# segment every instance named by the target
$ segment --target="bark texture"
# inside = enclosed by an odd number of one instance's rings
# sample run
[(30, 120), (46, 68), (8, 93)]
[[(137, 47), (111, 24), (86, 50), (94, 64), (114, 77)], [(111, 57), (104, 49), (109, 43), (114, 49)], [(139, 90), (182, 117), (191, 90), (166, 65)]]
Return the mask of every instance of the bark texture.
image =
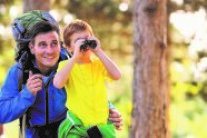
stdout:
[(134, 5), (133, 12), (134, 34), (133, 38), (134, 50), (134, 67), (133, 90), (133, 99), (132, 118), (132, 122), (130, 134), (131, 138), (169, 138), (168, 118), (169, 96), (169, 88), (168, 65), (168, 57), (167, 34), (167, 0), (134, 0), (133, 7)]
[(0, 136), (3, 135), (3, 125), (0, 125)]

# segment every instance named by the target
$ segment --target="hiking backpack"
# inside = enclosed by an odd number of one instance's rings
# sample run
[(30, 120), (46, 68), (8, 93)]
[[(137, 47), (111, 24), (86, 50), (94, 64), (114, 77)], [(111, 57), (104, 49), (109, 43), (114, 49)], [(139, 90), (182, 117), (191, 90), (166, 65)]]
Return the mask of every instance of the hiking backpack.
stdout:
[(32, 11), (25, 13), (22, 15), (14, 19), (13, 23), (12, 24), (12, 29), (13, 35), (16, 41), (19, 42), (24, 41), (22, 42), (29, 41), (30, 41), (29, 38), (28, 33), (27, 35), (28, 30), (32, 28), (32, 26), (38, 22), (43, 21), (49, 21), (50, 23), (55, 25), (58, 26), (58, 24), (54, 18), (49, 14), (49, 12), (37, 10), (33, 10), (35, 11)]
[[(28, 44), (30, 40), (28, 33), (29, 30), (37, 23), (41, 21), (47, 21), (54, 25), (59, 26), (56, 20), (52, 17), (50, 13), (46, 11), (36, 10), (32, 11), (30, 11), (21, 15), (14, 19), (14, 20), (11, 25), (13, 36), (17, 44), (17, 51), (20, 50), (19, 43), (26, 43), (26, 45), (22, 45), (28, 47)], [(23, 51), (22, 53), (20, 52), (19, 58), (17, 62), (18, 62), (18, 87), (19, 93), (22, 89), (22, 85), (25, 84), (28, 78), (28, 69), (34, 71), (32, 72), (36, 71), (31, 69), (34, 69), (30, 66), (32, 66), (29, 61), (28, 53), (27, 51)], [(24, 130), (25, 127), (29, 125), (28, 121), (29, 119), (27, 113), (22, 117), (20, 119), (20, 137), (25, 137)], [(63, 60), (70, 58), (70, 56), (66, 49), (62, 46), (63, 43), (61, 42), (61, 50), (60, 55)]]

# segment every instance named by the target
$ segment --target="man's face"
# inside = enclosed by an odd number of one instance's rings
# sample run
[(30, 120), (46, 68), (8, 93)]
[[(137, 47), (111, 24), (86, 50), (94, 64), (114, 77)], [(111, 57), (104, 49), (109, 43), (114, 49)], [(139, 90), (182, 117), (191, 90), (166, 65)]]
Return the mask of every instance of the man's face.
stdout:
[(46, 33), (42, 33), (38, 34), (35, 38), (34, 44), (30, 43), (30, 48), (31, 52), (35, 57), (36, 62), (38, 67), (40, 70), (40, 71), (45, 72), (49, 70), (56, 65), (59, 58), (60, 50), (60, 43), (58, 34), (54, 31), (53, 31)]

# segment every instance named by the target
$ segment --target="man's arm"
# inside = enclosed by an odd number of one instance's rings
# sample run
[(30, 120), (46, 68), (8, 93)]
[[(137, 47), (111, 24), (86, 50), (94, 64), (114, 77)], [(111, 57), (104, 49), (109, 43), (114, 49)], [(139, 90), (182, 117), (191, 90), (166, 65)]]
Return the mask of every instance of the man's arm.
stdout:
[(6, 123), (12, 121), (21, 117), (34, 102), (35, 100), (35, 96), (31, 93), (30, 93), (26, 87), (23, 87), (22, 91), (20, 93), (18, 90), (18, 83), (17, 70), (17, 66), (13, 66), (9, 71), (7, 76), (2, 87), (0, 91), (0, 124)]

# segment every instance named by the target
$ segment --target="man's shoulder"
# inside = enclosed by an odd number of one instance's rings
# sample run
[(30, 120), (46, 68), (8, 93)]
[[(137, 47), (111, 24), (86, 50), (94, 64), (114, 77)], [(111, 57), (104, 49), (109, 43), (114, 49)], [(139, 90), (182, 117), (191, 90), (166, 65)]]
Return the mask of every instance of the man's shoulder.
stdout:
[(19, 69), (21, 68), (19, 64), (17, 63), (13, 64), (9, 69), (11, 71), (15, 72)]
[(14, 84), (16, 85), (16, 82), (18, 81), (16, 81), (18, 77), (18, 64), (15, 64), (11, 66), (7, 72), (6, 79), (5, 77), (4, 85), (10, 85), (10, 86)]
[(19, 65), (16, 63), (13, 65), (8, 69), (7, 76), (11, 76), (9, 77), (13, 76), (16, 77), (18, 73), (18, 71)]

